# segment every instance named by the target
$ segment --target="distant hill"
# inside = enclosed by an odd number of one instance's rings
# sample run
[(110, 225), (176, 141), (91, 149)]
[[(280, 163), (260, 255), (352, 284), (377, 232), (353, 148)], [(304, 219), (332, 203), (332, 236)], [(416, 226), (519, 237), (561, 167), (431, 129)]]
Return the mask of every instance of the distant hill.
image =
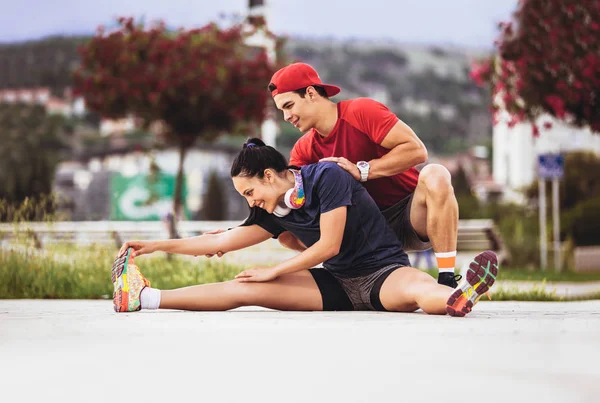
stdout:
[(79, 63), (79, 57), (77, 51), (78, 47), (87, 41), (87, 37), (49, 37), (40, 40), (21, 42), (12, 44), (8, 43), (0, 44), (0, 89), (13, 88), (50, 87), (54, 95), (61, 95), (65, 88), (71, 85), (71, 73)]
[[(471, 52), (466, 50), (420, 45), (404, 45), (383, 41), (343, 40), (289, 38), (285, 49), (289, 60), (308, 62), (316, 67), (322, 79), (343, 87), (342, 98), (364, 96), (371, 97), (384, 103), (404, 121), (410, 125), (433, 153), (442, 154), (452, 154), (461, 151), (474, 144), (488, 144), (491, 138), (491, 124), (488, 110), (489, 96), (486, 91), (477, 87), (469, 80), (468, 75)], [(13, 88), (49, 86), (57, 96), (71, 83), (71, 74), (80, 61), (76, 49), (90, 38), (84, 37), (51, 37), (40, 40), (0, 45), (0, 88)], [(280, 142), (284, 147), (290, 147), (300, 134), (292, 126), (282, 122)]]

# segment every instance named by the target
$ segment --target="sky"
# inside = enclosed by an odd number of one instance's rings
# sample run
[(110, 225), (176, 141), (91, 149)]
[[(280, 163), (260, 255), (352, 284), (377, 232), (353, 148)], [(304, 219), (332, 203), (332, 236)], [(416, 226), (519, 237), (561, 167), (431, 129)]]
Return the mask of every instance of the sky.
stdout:
[[(270, 29), (277, 34), (310, 38), (324, 37), (342, 39), (383, 39), (406, 43), (446, 45), (486, 49), (491, 47), (498, 33), (497, 22), (509, 20), (517, 5), (517, 0), (265, 0), (268, 6), (267, 18)], [(98, 25), (112, 25), (117, 16), (144, 17), (146, 21), (162, 19), (171, 27), (197, 27), (212, 21), (218, 21), (221, 14), (243, 14), (247, 11), (248, 0), (54, 0), (22, 0), (6, 2), (0, 6), (0, 42), (9, 42), (33, 39), (56, 34), (92, 34)]]

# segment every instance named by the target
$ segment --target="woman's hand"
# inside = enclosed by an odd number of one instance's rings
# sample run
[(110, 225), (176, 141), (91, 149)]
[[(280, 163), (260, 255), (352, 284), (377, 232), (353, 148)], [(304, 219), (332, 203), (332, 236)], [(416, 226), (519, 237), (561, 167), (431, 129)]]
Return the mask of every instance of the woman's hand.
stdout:
[(149, 241), (128, 241), (123, 244), (119, 251), (118, 256), (119, 257), (125, 254), (128, 248), (132, 248), (134, 250), (131, 254), (132, 258), (146, 254), (150, 254), (156, 251), (156, 246), (155, 242)]
[(278, 277), (278, 272), (272, 267), (257, 267), (245, 270), (235, 276), (235, 279), (240, 282), (265, 282), (273, 280)]

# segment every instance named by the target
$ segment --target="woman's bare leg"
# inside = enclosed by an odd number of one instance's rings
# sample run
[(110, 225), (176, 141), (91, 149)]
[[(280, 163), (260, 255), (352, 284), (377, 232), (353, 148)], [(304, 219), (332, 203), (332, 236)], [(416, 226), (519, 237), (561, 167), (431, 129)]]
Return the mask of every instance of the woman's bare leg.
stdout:
[(412, 312), (420, 308), (425, 312), (429, 314), (446, 314), (446, 304), (450, 296), (455, 290), (444, 285), (438, 284), (434, 278), (421, 270), (410, 267), (404, 267), (394, 271), (384, 282), (380, 291), (380, 299), (382, 304), (387, 310), (392, 311)]
[(161, 290), (161, 299), (159, 308), (201, 311), (223, 311), (243, 306), (260, 306), (280, 310), (309, 311), (322, 311), (322, 298), (318, 287), (313, 277), (307, 269), (299, 272), (283, 275), (272, 281), (267, 282), (243, 283), (234, 280), (225, 282), (193, 286), (172, 290)]

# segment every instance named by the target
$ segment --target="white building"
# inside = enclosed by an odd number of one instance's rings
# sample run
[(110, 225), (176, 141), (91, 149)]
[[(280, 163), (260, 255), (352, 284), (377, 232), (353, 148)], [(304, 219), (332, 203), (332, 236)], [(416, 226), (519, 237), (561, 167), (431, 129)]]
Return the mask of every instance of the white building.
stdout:
[[(246, 45), (265, 49), (269, 60), (272, 64), (276, 62), (276, 43), (275, 38), (267, 33), (269, 10), (265, 0), (248, 0), (248, 11), (249, 23), (246, 24), (246, 29), (254, 32), (254, 34), (246, 38)], [(278, 127), (274, 113), (272, 108), (268, 108), (266, 117), (261, 126), (261, 137), (266, 144), (276, 147), (276, 140), (278, 133)], [(251, 21), (254, 18), (261, 18), (265, 21), (265, 26), (255, 27)]]
[[(50, 88), (44, 87), (39, 87), (36, 88), (0, 89), (0, 102), (13, 103), (20, 102), (28, 104), (39, 104), (44, 106), (49, 114), (58, 114), (66, 116), (70, 116), (74, 113), (74, 108), (75, 102), (80, 102), (80, 99), (60, 98), (52, 96)], [(75, 112), (80, 112), (77, 109)]]
[[(542, 116), (536, 121), (540, 130), (540, 134), (537, 138), (532, 135), (532, 127), (530, 123), (520, 123), (509, 129), (506, 119), (500, 119), (493, 129), (493, 174), (495, 182), (505, 187), (504, 198), (509, 201), (524, 202), (523, 195), (519, 192), (522, 188), (531, 185), (537, 178), (537, 156), (546, 153), (559, 153), (584, 150), (593, 151), (600, 155), (600, 135), (594, 134), (588, 129), (582, 129), (571, 126), (556, 120), (549, 116)], [(552, 126), (549, 130), (543, 127), (545, 122), (551, 122)]]
[(136, 128), (136, 124), (135, 119), (131, 116), (121, 119), (111, 119), (105, 118), (101, 119), (100, 124), (100, 132), (102, 136), (108, 136), (117, 134), (122, 135), (127, 132), (134, 130)]

